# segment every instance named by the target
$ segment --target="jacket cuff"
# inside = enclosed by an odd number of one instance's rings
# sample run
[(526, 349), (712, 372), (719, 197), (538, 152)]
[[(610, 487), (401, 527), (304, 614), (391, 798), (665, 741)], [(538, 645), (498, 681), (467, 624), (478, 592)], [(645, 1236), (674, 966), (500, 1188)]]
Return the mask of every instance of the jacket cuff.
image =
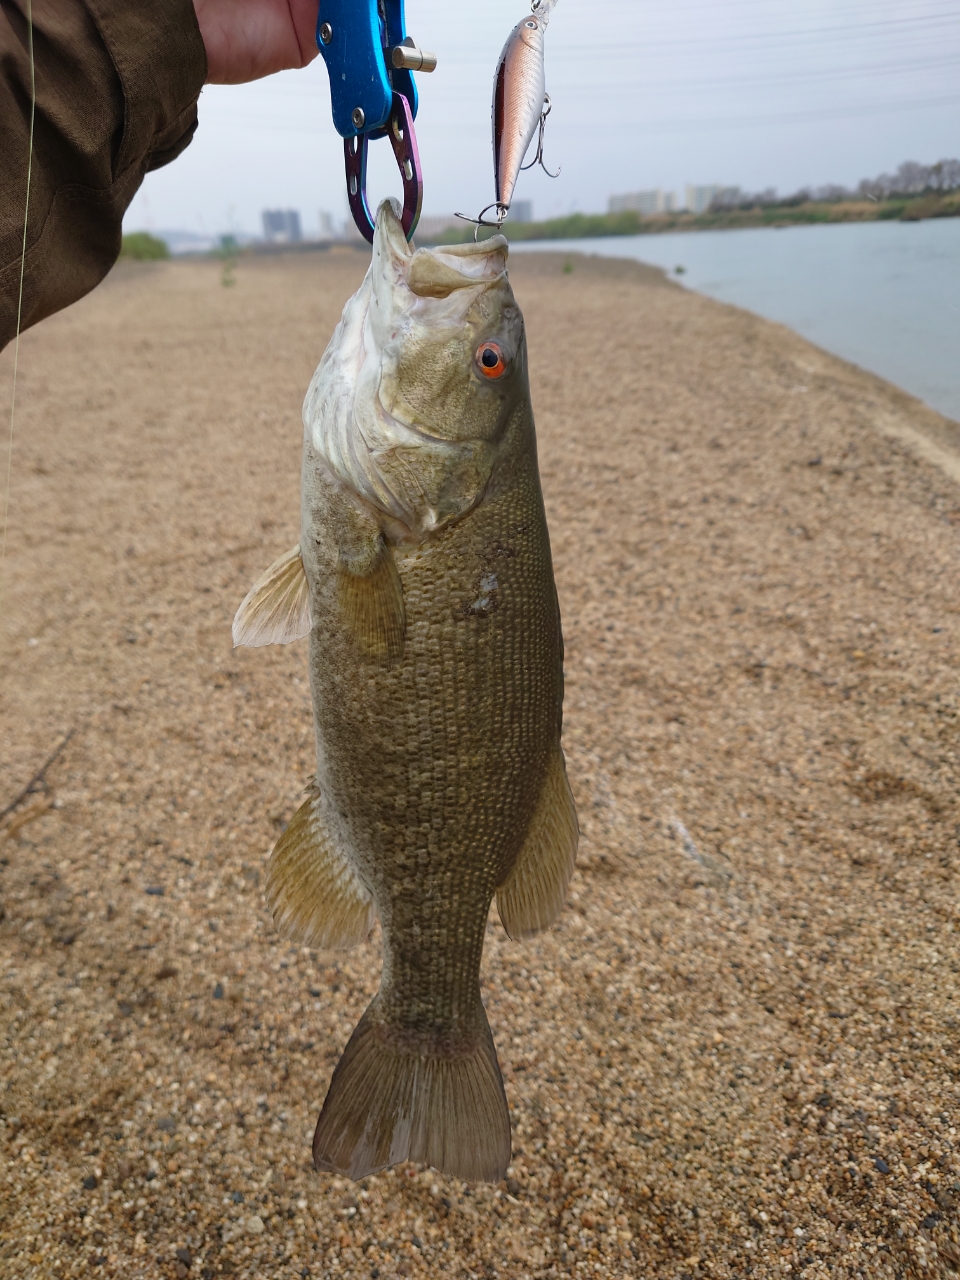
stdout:
[(114, 157), (114, 182), (122, 181), (132, 167), (143, 174), (173, 160), (189, 144), (197, 125), (197, 100), (207, 76), (206, 54), (192, 0), (153, 0), (133, 4), (130, 0), (86, 0), (119, 78), (124, 98), (124, 121), (122, 138)]

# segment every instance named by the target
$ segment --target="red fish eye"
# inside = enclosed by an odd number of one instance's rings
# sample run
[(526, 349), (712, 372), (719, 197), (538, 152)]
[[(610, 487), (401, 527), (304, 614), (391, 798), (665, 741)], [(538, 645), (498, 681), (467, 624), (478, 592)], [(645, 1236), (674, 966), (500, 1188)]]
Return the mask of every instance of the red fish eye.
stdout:
[(481, 374), (490, 379), (500, 378), (506, 371), (506, 361), (502, 349), (496, 342), (488, 341), (481, 345), (477, 353), (477, 361)]

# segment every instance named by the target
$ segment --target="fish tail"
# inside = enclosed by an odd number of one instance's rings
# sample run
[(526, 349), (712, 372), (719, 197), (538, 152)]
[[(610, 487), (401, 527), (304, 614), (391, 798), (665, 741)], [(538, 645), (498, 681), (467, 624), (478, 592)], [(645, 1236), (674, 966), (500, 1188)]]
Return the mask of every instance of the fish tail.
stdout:
[(494, 1042), (481, 1005), (482, 1027), (472, 1042), (453, 1049), (401, 1035), (377, 1017), (376, 999), (356, 1028), (336, 1068), (316, 1128), (312, 1149), (316, 1169), (343, 1174), (357, 1180), (404, 1160), (430, 1165), (448, 1175), (470, 1181), (499, 1182), (505, 1175), (511, 1152), (509, 1113)]

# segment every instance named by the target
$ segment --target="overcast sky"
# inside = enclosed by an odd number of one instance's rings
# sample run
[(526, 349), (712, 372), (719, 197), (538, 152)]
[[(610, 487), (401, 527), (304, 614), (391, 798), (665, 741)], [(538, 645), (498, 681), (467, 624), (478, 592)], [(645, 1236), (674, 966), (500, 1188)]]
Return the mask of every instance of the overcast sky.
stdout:
[[(603, 211), (610, 194), (652, 187), (681, 191), (685, 183), (717, 182), (753, 190), (775, 185), (784, 195), (805, 184), (856, 183), (909, 159), (927, 162), (960, 153), (960, 5), (947, 0), (576, 0), (558, 0), (547, 34), (547, 86), (554, 104), (545, 139), (547, 162), (563, 171), (555, 182), (534, 171), (522, 175), (516, 198), (532, 198), (537, 218), (575, 211)], [(346, 215), (341, 141), (332, 127), (325, 67), (319, 58), (310, 68), (246, 86), (206, 88), (201, 98), (199, 134), (180, 160), (149, 176), (127, 215), (126, 229), (259, 232), (261, 209), (282, 206), (300, 210), (305, 233), (316, 233), (320, 209), (341, 219)], [(524, 0), (485, 0), (475, 4), (406, 0), (408, 31), (440, 60), (436, 73), (418, 77), (421, 104), (417, 130), (425, 176), (424, 214), (475, 213), (494, 198), (489, 108), (493, 73), (505, 37), (527, 9)], [(388, 142), (371, 144), (370, 200), (400, 191)]]

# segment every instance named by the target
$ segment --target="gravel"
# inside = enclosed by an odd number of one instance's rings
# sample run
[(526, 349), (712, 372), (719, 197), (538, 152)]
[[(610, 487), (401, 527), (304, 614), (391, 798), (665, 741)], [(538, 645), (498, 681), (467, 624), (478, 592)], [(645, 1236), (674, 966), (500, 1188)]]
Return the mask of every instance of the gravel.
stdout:
[[(542, 467), (567, 641), (566, 751), (584, 827), (580, 864), (560, 926), (537, 940), (513, 944), (490, 922), (483, 981), (514, 1120), (514, 1160), (503, 1185), (471, 1187), (407, 1165), (355, 1184), (311, 1170), (310, 1135), (336, 1059), (377, 984), (378, 939), (343, 957), (293, 947), (275, 934), (260, 895), (264, 863), (313, 769), (304, 648), (232, 651), (228, 623), (254, 577), (298, 538), (299, 404), (364, 256), (347, 251), (241, 262), (228, 289), (215, 262), (157, 264), (118, 270), (92, 297), (27, 334), (23, 342), (0, 643), (0, 811), (73, 732), (48, 770), (1, 822), (0, 855), (0, 1276), (7, 1277), (384, 1277), (884, 1278), (960, 1275), (958, 1117), (958, 643), (960, 639), (960, 430), (903, 394), (758, 318), (689, 294), (637, 264), (527, 254), (512, 269), (528, 328)], [(0, 392), (8, 403), (12, 354), (0, 356)]]

